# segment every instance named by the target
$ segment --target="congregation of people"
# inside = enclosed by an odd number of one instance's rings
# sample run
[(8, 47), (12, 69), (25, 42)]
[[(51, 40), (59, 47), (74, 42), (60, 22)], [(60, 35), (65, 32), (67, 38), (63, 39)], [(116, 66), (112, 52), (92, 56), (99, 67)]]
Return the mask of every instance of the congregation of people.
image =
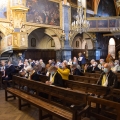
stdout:
[(106, 59), (101, 59), (98, 61), (97, 61), (93, 59), (88, 62), (85, 58), (85, 56), (80, 52), (78, 55), (78, 57), (74, 57), (73, 59), (69, 59), (69, 61), (65, 60), (61, 62), (60, 60), (55, 61), (54, 59), (49, 60), (47, 64), (45, 64), (43, 59), (38, 60), (26, 59), (24, 61), (20, 60), (19, 61), (17, 66), (13, 66), (12, 61), (5, 62), (7, 61), (1, 61), (1, 65), (0, 69), (2, 73), (2, 82), (3, 80), (7, 80), (7, 81), (12, 79), (12, 75), (16, 74), (20, 76), (20, 77), (24, 77), (32, 80), (39, 81), (39, 75), (44, 75), (49, 77), (49, 80), (47, 81), (46, 82), (47, 85), (53, 85), (61, 87), (64, 87), (64, 80), (69, 80), (69, 75), (76, 75), (85, 76), (83, 75), (87, 72), (92, 73), (100, 73), (100, 78), (99, 76), (98, 81), (96, 84), (103, 86), (117, 88), (117, 77), (116, 73), (119, 72), (120, 72), (120, 69), (119, 60), (114, 60), (112, 56), (109, 54)]

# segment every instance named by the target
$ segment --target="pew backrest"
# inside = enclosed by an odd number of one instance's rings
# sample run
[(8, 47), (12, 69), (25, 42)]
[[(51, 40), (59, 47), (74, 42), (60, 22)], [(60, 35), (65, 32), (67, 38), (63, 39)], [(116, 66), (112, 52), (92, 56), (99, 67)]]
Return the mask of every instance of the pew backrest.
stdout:
[[(89, 96), (88, 98), (89, 112), (90, 116), (94, 116), (96, 119), (105, 120), (120, 120), (120, 104), (119, 103), (108, 100), (103, 99), (99, 98), (94, 98), (96, 97)], [(110, 108), (111, 108), (116, 111), (115, 116), (116, 114), (116, 119), (114, 118), (115, 119), (109, 118), (107, 115), (106, 117), (105, 110), (104, 108), (103, 110), (103, 105), (105, 109), (105, 107)], [(94, 111), (92, 107), (93, 103), (97, 104), (96, 105), (96, 108), (94, 105), (95, 109), (94, 107), (95, 110)]]

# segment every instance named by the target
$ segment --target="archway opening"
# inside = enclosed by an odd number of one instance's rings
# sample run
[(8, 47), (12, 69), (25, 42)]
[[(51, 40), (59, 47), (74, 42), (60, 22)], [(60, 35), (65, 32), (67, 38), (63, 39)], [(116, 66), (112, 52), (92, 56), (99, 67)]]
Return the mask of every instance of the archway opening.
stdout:
[(108, 48), (108, 53), (110, 53), (114, 59), (115, 57), (115, 39), (114, 38), (110, 38)]

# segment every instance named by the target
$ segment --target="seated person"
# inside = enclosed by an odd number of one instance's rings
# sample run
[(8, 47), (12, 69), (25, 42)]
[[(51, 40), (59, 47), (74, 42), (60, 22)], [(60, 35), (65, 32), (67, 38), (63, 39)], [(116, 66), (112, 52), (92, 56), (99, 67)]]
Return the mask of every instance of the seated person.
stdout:
[(101, 74), (99, 79), (97, 83), (99, 85), (107, 87), (117, 88), (117, 76), (115, 75), (116, 74), (111, 71), (111, 67), (110, 67), (109, 63), (105, 63), (104, 66), (104, 70), (102, 71), (105, 71)]
[(52, 65), (49, 69), (50, 75), (51, 73), (50, 77), (50, 81), (46, 81), (46, 84), (49, 85), (53, 85), (61, 87), (63, 87), (63, 81), (61, 75), (57, 72), (57, 68), (53, 66)]
[(72, 75), (78, 75), (83, 76), (84, 74), (78, 69), (76, 64), (73, 64), (71, 67)]
[(42, 68), (40, 64), (39, 65), (35, 65), (33, 68), (33, 72), (31, 76), (31, 79), (37, 81), (41, 80), (39, 79), (39, 75), (41, 71)]
[(92, 65), (88, 67), (86, 72), (95, 73), (96, 71), (100, 71), (100, 70), (97, 66), (97, 62), (93, 62), (93, 64)]

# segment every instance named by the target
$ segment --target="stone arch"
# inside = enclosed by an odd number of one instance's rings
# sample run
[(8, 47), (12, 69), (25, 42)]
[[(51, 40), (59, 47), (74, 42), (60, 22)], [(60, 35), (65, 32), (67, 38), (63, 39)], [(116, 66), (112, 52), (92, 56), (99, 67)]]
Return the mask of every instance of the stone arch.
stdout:
[[(47, 37), (47, 38), (52, 38), (54, 40), (55, 44), (55, 48), (52, 49), (60, 49), (61, 48), (61, 44), (58, 36), (57, 35), (52, 29), (48, 28), (36, 28), (38, 29), (34, 29), (30, 34), (29, 32), (29, 36), (35, 31), (41, 29), (43, 29), (45, 35), (46, 33)], [(43, 46), (40, 47), (46, 49), (47, 49), (47, 48), (46, 44), (48, 44), (49, 40), (49, 39), (47, 41), (45, 38), (43, 42), (41, 39), (41, 45), (43, 45)], [(39, 38), (38, 34), (37, 36), (36, 34), (37, 38)], [(45, 45), (42, 44), (44, 43)], [(45, 37), (44, 35), (43, 37)], [(45, 42), (46, 42), (46, 43), (45, 43)]]
[[(85, 48), (86, 43), (88, 45), (88, 49), (93, 49), (93, 42), (91, 38), (90, 37), (89, 33), (83, 33), (83, 41), (80, 43), (82, 43), (81, 46), (82, 49)], [(69, 42), (70, 42), (70, 46), (72, 47), (74, 42), (75, 37), (79, 34), (79, 32), (75, 32), (72, 36)], [(88, 38), (89, 37), (89, 39), (85, 39)]]
[(85, 39), (84, 38), (82, 44), (81, 48), (84, 49), (85, 49), (85, 47), (87, 43)]

